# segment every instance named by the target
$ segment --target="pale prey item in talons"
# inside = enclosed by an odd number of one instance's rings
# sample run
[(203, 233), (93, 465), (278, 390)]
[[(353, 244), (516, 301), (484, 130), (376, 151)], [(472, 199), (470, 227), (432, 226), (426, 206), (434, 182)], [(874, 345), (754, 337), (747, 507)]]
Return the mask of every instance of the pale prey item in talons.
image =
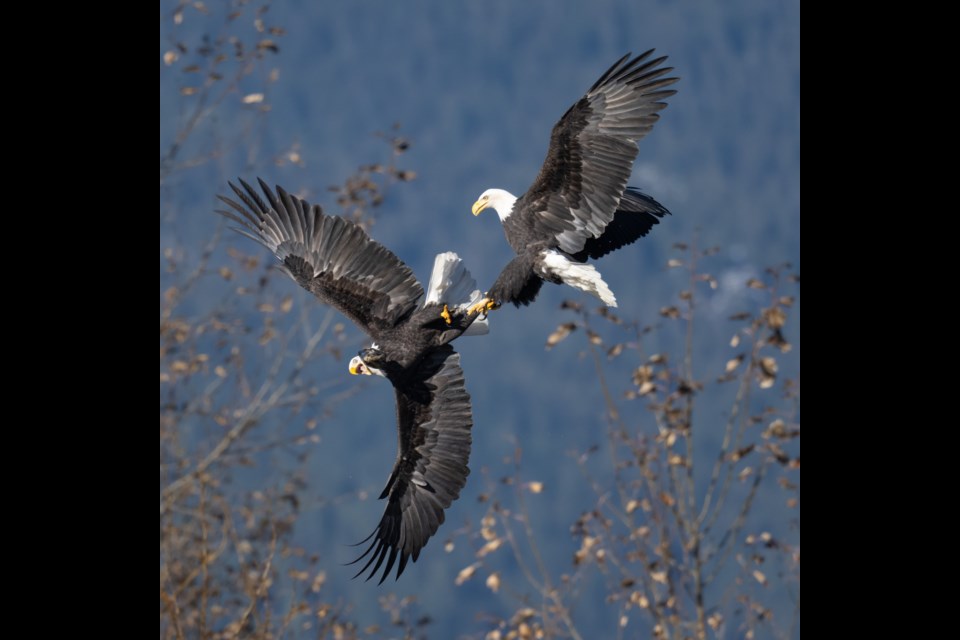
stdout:
[(502, 270), (493, 286), (475, 307), (489, 309), (510, 301), (517, 306), (533, 303), (544, 281), (567, 284), (597, 297), (608, 306), (617, 307), (615, 296), (594, 266), (585, 264), (587, 259), (595, 259), (641, 238), (669, 211), (651, 197), (627, 185), (638, 150), (637, 142), (649, 133), (674, 90), (664, 89), (679, 79), (665, 76), (673, 68), (660, 66), (666, 58), (650, 59), (653, 49), (631, 59), (629, 53), (613, 65), (580, 100), (573, 104), (554, 126), (546, 159), (533, 185), (519, 198), (502, 189), (487, 189), (472, 206), (474, 216), (489, 208), (496, 210), (516, 257)]
[(275, 193), (261, 180), (262, 197), (241, 179), (241, 187), (229, 184), (239, 201), (219, 196), (233, 210), (217, 212), (242, 225), (237, 230), (273, 251), (290, 277), (323, 302), (335, 307), (375, 340), (374, 344), (360, 351), (349, 365), (350, 373), (386, 377), (394, 387), (400, 451), (380, 498), (387, 498), (386, 510), (372, 535), (372, 544), (357, 561), (372, 553), (358, 576), (372, 566), (368, 580), (376, 574), (386, 559), (381, 584), (396, 565), (398, 579), (410, 559), (414, 561), (445, 519), (444, 511), (457, 499), (469, 473), (468, 460), (471, 448), (472, 411), (458, 355), (448, 343), (460, 336), (488, 333), (487, 319), (469, 311), (481, 297), (473, 279), (454, 252), (437, 254), (426, 294), (407, 265), (351, 221), (324, 214), (321, 208), (289, 194), (278, 186)]

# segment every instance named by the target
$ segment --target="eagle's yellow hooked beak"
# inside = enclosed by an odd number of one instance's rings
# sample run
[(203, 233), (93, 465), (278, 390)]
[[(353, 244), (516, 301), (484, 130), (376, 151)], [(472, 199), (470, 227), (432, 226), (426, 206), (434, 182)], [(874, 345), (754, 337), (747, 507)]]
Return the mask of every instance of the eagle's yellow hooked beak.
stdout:
[(359, 357), (360, 356), (356, 356), (349, 362), (349, 370), (350, 374), (355, 375), (370, 375), (370, 371)]
[(478, 215), (481, 212), (488, 206), (489, 199), (487, 197), (483, 197), (475, 202), (472, 206), (472, 212), (474, 216)]

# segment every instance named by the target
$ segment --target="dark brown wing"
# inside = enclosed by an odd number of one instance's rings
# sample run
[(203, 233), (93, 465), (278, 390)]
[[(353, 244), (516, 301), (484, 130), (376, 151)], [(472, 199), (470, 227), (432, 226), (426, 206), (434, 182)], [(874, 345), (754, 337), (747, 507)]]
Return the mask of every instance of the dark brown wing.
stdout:
[(664, 88), (676, 82), (677, 78), (661, 78), (673, 68), (660, 66), (666, 57), (646, 61), (653, 54), (651, 50), (631, 59), (625, 55), (607, 71), (582, 98), (569, 109), (553, 128), (550, 145), (542, 169), (531, 187), (514, 205), (514, 214), (519, 213), (541, 238), (555, 238), (560, 248), (571, 254), (581, 251), (588, 238), (601, 236), (605, 228), (612, 220), (631, 173), (633, 163), (638, 153), (637, 142), (648, 133), (659, 118), (658, 112), (668, 106), (662, 101), (676, 92)]
[(645, 236), (662, 217), (670, 213), (665, 207), (651, 197), (632, 187), (627, 187), (621, 199), (612, 221), (608, 224), (600, 237), (587, 239), (582, 251), (572, 255), (577, 261), (584, 261), (588, 258), (597, 259), (615, 250), (628, 245)]
[(290, 195), (278, 186), (275, 195), (263, 181), (258, 180), (267, 202), (263, 201), (252, 187), (240, 179), (242, 189), (230, 183), (231, 188), (242, 204), (223, 196), (218, 197), (234, 211), (217, 211), (246, 228), (236, 230), (263, 245), (276, 255), (292, 278), (322, 301), (335, 307), (375, 339), (381, 330), (392, 327), (414, 309), (424, 291), (412, 272), (396, 255), (372, 239), (356, 224), (339, 217), (326, 215), (319, 206)]
[(380, 498), (388, 498), (387, 507), (376, 529), (362, 544), (373, 538), (367, 550), (350, 565), (359, 562), (369, 555), (369, 559), (354, 578), (370, 570), (367, 580), (375, 576), (386, 558), (387, 561), (379, 583), (384, 581), (398, 560), (396, 576), (400, 577), (409, 559), (416, 561), (422, 548), (445, 520), (444, 511), (457, 499), (469, 473), (468, 462), (472, 440), (471, 434), (472, 420), (470, 398), (465, 388), (459, 355), (448, 345), (428, 354), (411, 378), (396, 389), (399, 443), (397, 460)]

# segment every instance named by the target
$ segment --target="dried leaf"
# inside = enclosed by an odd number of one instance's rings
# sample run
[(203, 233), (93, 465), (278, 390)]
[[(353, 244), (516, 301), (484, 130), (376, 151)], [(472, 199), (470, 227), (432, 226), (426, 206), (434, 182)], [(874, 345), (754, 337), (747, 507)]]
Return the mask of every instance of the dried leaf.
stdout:
[(777, 461), (781, 464), (785, 465), (790, 462), (790, 458), (782, 448), (778, 445), (774, 443), (768, 443), (766, 447)]
[(217, 365), (214, 370), (214, 373), (219, 377), (223, 378), (227, 376), (227, 372), (225, 368), (221, 365)]
[(272, 40), (268, 39), (264, 39), (257, 44), (257, 48), (263, 50), (265, 49), (270, 51), (273, 53), (278, 53), (278, 48), (276, 44)]
[(497, 550), (502, 544), (502, 538), (496, 538), (491, 540), (485, 544), (476, 552), (476, 557), (481, 558)]
[(667, 571), (655, 571), (650, 573), (650, 577), (656, 582), (663, 584), (667, 584)]
[(714, 632), (718, 631), (723, 622), (723, 616), (719, 613), (714, 613), (707, 617), (707, 622), (708, 624)]
[(751, 444), (730, 453), (729, 458), (730, 460), (735, 462), (738, 461), (753, 451), (756, 445)]
[(591, 330), (587, 329), (586, 333), (591, 344), (598, 345), (602, 344), (602, 338), (595, 332)]
[(739, 334), (735, 334), (731, 339), (730, 343), (730, 347), (735, 348), (740, 344), (740, 338)]
[(495, 593), (497, 593), (499, 589), (500, 585), (500, 579), (498, 573), (495, 572), (489, 575), (486, 581), (486, 585), (489, 589)]
[(255, 104), (263, 102), (264, 98), (265, 97), (263, 93), (252, 93), (248, 94), (242, 98), (242, 104)]
[(680, 317), (680, 310), (674, 306), (670, 306), (661, 308), (660, 313), (664, 317), (672, 319), (676, 319)]
[(625, 506), (625, 510), (627, 514), (630, 514), (640, 506), (639, 502), (635, 499), (630, 499)]
[(786, 319), (786, 314), (781, 307), (777, 306), (763, 310), (763, 316), (764, 320), (771, 329), (779, 329), (784, 326)]
[(460, 571), (455, 579), (455, 585), (459, 586), (471, 578), (474, 574), (476, 570), (480, 563), (476, 563), (466, 567)]
[(610, 348), (607, 352), (607, 358), (611, 359), (615, 358), (621, 354), (625, 346), (621, 343), (617, 343)]
[(576, 329), (576, 325), (573, 323), (565, 323), (558, 326), (556, 330), (548, 336), (546, 344), (546, 349), (549, 350), (557, 344), (567, 338), (570, 334), (570, 333)]
[(511, 621), (511, 624), (517, 624), (518, 622), (528, 620), (532, 618), (536, 615), (536, 611), (528, 606), (517, 611), (514, 615)]
[(643, 383), (653, 379), (654, 369), (649, 365), (643, 365), (636, 369), (633, 374), (633, 380), (634, 384), (639, 386)]
[(455, 546), (453, 540), (449, 540), (445, 542), (444, 546), (444, 550), (446, 553), (450, 553), (454, 550)]
[(785, 422), (781, 419), (776, 419), (768, 425), (767, 429), (762, 434), (764, 438), (784, 438), (788, 437), (788, 431)]
[(778, 371), (778, 367), (777, 363), (775, 359), (771, 357), (765, 357), (760, 359), (760, 365), (762, 372), (766, 375), (771, 376), (775, 376)]
[(538, 494), (542, 492), (543, 488), (543, 483), (538, 481), (532, 481), (527, 484), (529, 490), (533, 493)]
[(622, 320), (615, 314), (611, 311), (609, 307), (601, 307), (597, 309), (598, 315), (602, 316), (612, 323), (617, 325), (622, 324)]
[(752, 575), (761, 585), (766, 586), (767, 584), (767, 580), (765, 576), (762, 572), (758, 570), (754, 570)]
[(288, 313), (292, 308), (293, 301), (292, 300), (292, 296), (288, 295), (285, 296), (280, 305), (280, 310), (284, 313)]
[(759, 289), (764, 289), (765, 287), (763, 282), (755, 278), (749, 278), (746, 284), (748, 288)]
[(667, 263), (668, 268), (674, 268), (683, 266), (683, 262), (681, 260), (677, 259), (670, 259)]
[(725, 368), (725, 372), (729, 373), (735, 370), (743, 361), (745, 357), (745, 354), (740, 354), (734, 358), (730, 359), (726, 364)]
[(163, 60), (165, 65), (170, 66), (179, 59), (179, 55), (175, 50), (170, 50), (164, 53)]

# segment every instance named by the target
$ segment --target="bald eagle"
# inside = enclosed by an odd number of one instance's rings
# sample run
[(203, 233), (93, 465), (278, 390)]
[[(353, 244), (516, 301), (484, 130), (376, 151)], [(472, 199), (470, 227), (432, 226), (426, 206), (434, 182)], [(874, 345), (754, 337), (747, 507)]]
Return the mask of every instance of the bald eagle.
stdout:
[(376, 343), (361, 350), (348, 366), (351, 373), (386, 377), (395, 388), (399, 452), (380, 499), (389, 499), (377, 528), (362, 543), (374, 538), (368, 549), (356, 562), (373, 552), (358, 576), (376, 562), (366, 580), (374, 576), (387, 558), (380, 584), (385, 580), (398, 559), (396, 578), (401, 575), (409, 559), (416, 561), (423, 547), (444, 521), (444, 511), (457, 499), (469, 473), (467, 464), (471, 448), (472, 413), (459, 356), (448, 343), (461, 335), (487, 333), (486, 319), (466, 310), (482, 296), (455, 252), (437, 255), (426, 295), (410, 269), (390, 251), (370, 238), (358, 225), (339, 217), (324, 214), (321, 207), (292, 196), (278, 186), (275, 195), (263, 181), (259, 181), (265, 200), (242, 179), (242, 188), (229, 183), (239, 202), (224, 196), (218, 197), (233, 210), (217, 212), (242, 225), (236, 230), (272, 250), (290, 276), (305, 289), (344, 314), (374, 339)]
[(650, 131), (667, 103), (662, 101), (676, 92), (665, 88), (679, 79), (663, 76), (673, 69), (660, 66), (667, 57), (650, 60), (652, 49), (632, 59), (629, 53), (608, 69), (580, 100), (573, 104), (554, 126), (545, 162), (531, 187), (519, 198), (502, 189), (487, 189), (472, 206), (474, 216), (490, 207), (498, 213), (508, 241), (517, 255), (504, 269), (477, 308), (492, 309), (504, 302), (527, 305), (534, 301), (544, 281), (567, 284), (594, 295), (610, 306), (616, 306), (616, 298), (595, 267), (585, 263), (588, 258), (596, 259), (643, 236), (669, 211), (649, 196), (627, 185), (638, 150), (637, 142)]

